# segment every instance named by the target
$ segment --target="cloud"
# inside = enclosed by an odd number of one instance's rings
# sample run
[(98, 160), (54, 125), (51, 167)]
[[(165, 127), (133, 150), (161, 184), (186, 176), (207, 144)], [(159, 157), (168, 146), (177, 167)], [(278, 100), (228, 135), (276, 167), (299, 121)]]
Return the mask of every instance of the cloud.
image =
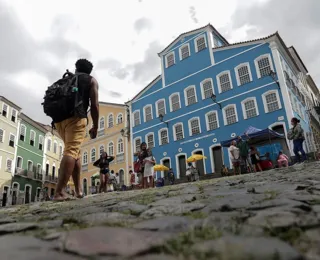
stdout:
[(109, 91), (109, 95), (112, 97), (117, 98), (121, 98), (122, 96), (123, 95), (119, 92), (113, 91)]
[(152, 27), (152, 21), (150, 19), (143, 17), (139, 19), (134, 22), (134, 29), (138, 34), (144, 30), (150, 30)]
[(121, 80), (122, 80), (128, 77), (129, 75), (129, 73), (123, 65), (118, 61), (112, 58), (108, 58), (103, 60), (102, 60), (97, 63), (97, 70), (107, 70), (110, 76), (117, 78)]
[(189, 8), (189, 12), (192, 20), (193, 20), (193, 22), (197, 24), (198, 22), (198, 20), (196, 16), (196, 10), (194, 6), (190, 6)]
[(248, 39), (259, 38), (257, 37), (266, 36), (277, 31), (278, 31), (285, 42), (289, 46), (293, 45), (296, 49), (307, 67), (312, 77), (320, 84), (320, 72), (319, 68), (320, 60), (320, 54), (318, 48), (320, 45), (320, 17), (318, 13), (320, 9), (320, 0), (314, 0), (303, 1), (295, 0), (270, 0), (260, 3), (256, 3), (248, 7), (244, 8), (239, 7), (234, 13), (231, 19), (232, 23), (232, 29), (235, 30), (242, 28), (247, 27), (246, 31)]

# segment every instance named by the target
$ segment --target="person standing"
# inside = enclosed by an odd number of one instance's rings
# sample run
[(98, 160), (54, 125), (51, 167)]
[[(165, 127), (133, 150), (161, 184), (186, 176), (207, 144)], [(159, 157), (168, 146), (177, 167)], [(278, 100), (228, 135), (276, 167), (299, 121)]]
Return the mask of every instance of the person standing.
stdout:
[[(304, 135), (304, 131), (301, 125), (300, 124), (300, 120), (294, 117), (294, 118), (291, 119), (291, 124), (293, 127), (289, 130), (288, 135), (288, 139), (293, 141), (293, 149), (295, 156), (295, 163), (300, 163), (306, 161), (307, 157), (306, 158), (306, 154), (303, 148), (303, 143), (305, 140)], [(302, 161), (299, 154), (299, 153), (300, 152), (302, 156)]]
[(257, 172), (257, 167), (259, 171), (262, 172), (262, 168), (260, 162), (261, 161), (260, 158), (260, 154), (258, 150), (253, 146), (250, 148), (250, 152), (251, 162), (253, 166), (254, 171)]
[[(249, 150), (248, 140), (243, 140), (241, 136), (238, 136), (238, 139), (237, 146), (239, 149), (240, 154), (240, 158), (245, 169), (247, 170), (250, 165), (248, 160)], [(248, 138), (248, 135), (247, 136)]]
[(241, 174), (241, 170), (240, 163), (241, 162), (240, 157), (240, 152), (238, 146), (237, 148), (237, 143), (234, 139), (231, 143), (229, 150), (231, 162), (232, 162), (234, 173), (234, 175)]
[(99, 193), (108, 191), (107, 190), (107, 186), (109, 170), (109, 166), (110, 162), (114, 160), (114, 157), (112, 156), (108, 156), (106, 152), (103, 152), (100, 157), (97, 161), (95, 161), (93, 165), (100, 168), (100, 182)]
[(170, 185), (174, 185), (175, 180), (175, 176), (173, 171), (172, 168), (170, 168), (168, 173), (168, 177), (170, 184)]

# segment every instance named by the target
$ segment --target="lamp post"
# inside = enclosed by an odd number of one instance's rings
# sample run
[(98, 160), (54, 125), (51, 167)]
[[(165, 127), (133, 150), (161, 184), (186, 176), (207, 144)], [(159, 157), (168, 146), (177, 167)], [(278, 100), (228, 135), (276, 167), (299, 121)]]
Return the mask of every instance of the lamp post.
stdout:
[(163, 120), (164, 117), (161, 113), (159, 116), (160, 121), (166, 124), (168, 128), (168, 122), (167, 122)]
[(220, 109), (222, 109), (222, 107), (221, 103), (217, 102), (216, 100), (216, 96), (217, 95), (213, 94), (211, 96), (212, 101), (219, 106)]
[(125, 129), (121, 129), (120, 132), (121, 136), (125, 137), (129, 137), (130, 135)]
[(280, 85), (278, 81), (277, 80), (277, 73), (271, 70), (269, 74), (269, 75), (278, 86), (279, 90), (280, 89)]

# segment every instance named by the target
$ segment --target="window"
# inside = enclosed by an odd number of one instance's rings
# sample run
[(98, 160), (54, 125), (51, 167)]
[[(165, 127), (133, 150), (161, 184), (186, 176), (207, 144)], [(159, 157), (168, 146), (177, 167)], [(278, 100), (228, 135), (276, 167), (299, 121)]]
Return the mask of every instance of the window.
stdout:
[(7, 159), (6, 164), (6, 170), (10, 172), (11, 172), (12, 168), (12, 159)]
[(193, 118), (188, 121), (189, 125), (189, 135), (192, 136), (196, 135), (201, 133), (200, 124), (199, 118), (197, 117), (198, 118)]
[(123, 115), (122, 114), (118, 114), (117, 119), (117, 124), (119, 124), (123, 123)]
[(154, 147), (154, 135), (153, 133), (149, 133), (148, 135), (147, 133), (146, 139), (147, 147), (151, 149)]
[(11, 120), (12, 122), (16, 122), (17, 115), (17, 111), (14, 109), (12, 109), (11, 114)]
[(114, 154), (114, 146), (113, 142), (110, 142), (108, 146), (108, 154), (109, 156), (113, 156)]
[(182, 123), (178, 123), (173, 126), (174, 130), (174, 140), (177, 141), (182, 140), (184, 137), (183, 125)]
[(174, 52), (170, 52), (172, 53), (167, 54), (165, 58), (166, 64), (166, 68), (173, 66), (175, 63), (175, 57)]
[(279, 96), (278, 91), (274, 90), (272, 90), (263, 94), (263, 100), (265, 112), (268, 113), (281, 109), (281, 105)]
[(99, 150), (99, 158), (101, 156), (104, 151), (104, 145), (100, 145)]
[(133, 113), (134, 117), (134, 126), (136, 126), (140, 125), (141, 121), (140, 123), (140, 111), (136, 111)]
[(2, 129), (0, 129), (0, 142), (3, 143), (4, 141), (4, 130)]
[(15, 137), (13, 134), (10, 134), (9, 142), (9, 146), (14, 147)]
[(186, 44), (179, 48), (180, 60), (182, 60), (188, 58), (190, 55), (190, 51), (189, 44)]
[(139, 138), (136, 138), (134, 142), (135, 146), (135, 152), (139, 152), (140, 150), (141, 140), (140, 136)]
[(122, 138), (121, 137), (118, 141), (118, 148), (117, 153), (120, 154), (124, 153), (124, 143)]
[(2, 111), (2, 115), (5, 117), (7, 117), (8, 111), (8, 106), (5, 104), (3, 104)]
[(110, 114), (108, 117), (108, 127), (110, 128), (114, 126), (114, 121), (113, 114)]
[(49, 174), (49, 170), (50, 166), (48, 162), (46, 164), (46, 172), (45, 173), (47, 177)]
[(25, 141), (26, 130), (26, 126), (22, 124), (20, 126), (20, 135), (19, 139), (22, 141)]
[(92, 163), (95, 162), (96, 158), (96, 150), (97, 149), (93, 148), (91, 150), (91, 161)]
[(29, 142), (31, 146), (34, 146), (35, 144), (35, 138), (36, 134), (32, 129), (30, 132), (30, 141)]
[(99, 128), (100, 130), (105, 128), (105, 119), (106, 118), (102, 117), (99, 119)]
[(244, 119), (247, 119), (255, 117), (259, 115), (258, 113), (258, 109), (257, 105), (256, 98), (247, 98), (241, 102), (243, 113)]
[(165, 101), (164, 99), (160, 99), (162, 100), (158, 100), (156, 103), (157, 115), (158, 118), (160, 114), (164, 116), (166, 114)]
[(204, 80), (200, 83), (202, 96), (202, 99), (206, 99), (211, 98), (212, 94), (214, 93), (213, 90), (213, 86), (212, 79), (206, 79)]
[(17, 168), (22, 169), (23, 163), (23, 158), (21, 157), (17, 157), (17, 166), (16, 164)]
[(63, 147), (61, 143), (59, 146), (59, 157), (62, 158), (63, 152)]
[(184, 92), (185, 92), (185, 102), (186, 106), (188, 106), (196, 103), (197, 101), (195, 86), (188, 86), (190, 87), (186, 88)]
[(43, 136), (39, 136), (39, 147), (38, 145), (39, 149), (39, 150), (43, 150), (43, 145), (44, 137)]
[(55, 169), (56, 169), (54, 165), (52, 167), (52, 178), (55, 178)]
[(146, 105), (148, 106), (144, 107), (144, 121), (147, 122), (153, 119), (152, 110), (152, 106), (150, 105)]
[(33, 170), (33, 162), (32, 161), (28, 161), (27, 170), (30, 172), (34, 171)]
[(235, 69), (235, 73), (237, 81), (237, 85), (240, 86), (251, 82), (252, 81), (252, 77), (249, 63), (245, 63), (238, 65)]
[(238, 122), (238, 118), (236, 109), (236, 105), (230, 105), (224, 108), (223, 107), (224, 124), (226, 125), (230, 125), (235, 123)]
[(180, 97), (179, 93), (175, 93), (170, 96), (170, 100), (171, 112), (173, 112), (179, 110), (181, 108), (180, 103)]
[(83, 154), (83, 160), (82, 158), (83, 164), (83, 165), (87, 165), (88, 163), (88, 153), (85, 151)]
[(57, 155), (57, 145), (58, 145), (56, 141), (54, 141), (53, 151), (55, 155), (56, 153)]
[(217, 111), (211, 111), (206, 114), (206, 119), (207, 131), (215, 130), (215, 129), (219, 128), (218, 116)]
[(42, 169), (41, 164), (37, 164), (37, 174), (41, 174), (42, 173)]
[(227, 72), (223, 72), (217, 75), (217, 79), (219, 91), (219, 93), (222, 93), (231, 90), (233, 88), (232, 85), (230, 73), (229, 71), (225, 71)]
[(47, 151), (51, 151), (51, 139), (48, 139), (47, 142)]
[(201, 36), (195, 39), (196, 52), (199, 52), (205, 49), (206, 49), (207, 45), (206, 46), (206, 41), (205, 36)]
[(266, 55), (259, 56), (259, 57), (255, 59), (255, 65), (257, 73), (258, 78), (263, 78), (261, 77), (269, 76), (271, 70), (273, 70), (273, 66), (271, 61), (271, 57), (270, 54), (266, 54)]
[(159, 141), (160, 145), (164, 145), (169, 143), (168, 136), (168, 129), (161, 129), (159, 132)]

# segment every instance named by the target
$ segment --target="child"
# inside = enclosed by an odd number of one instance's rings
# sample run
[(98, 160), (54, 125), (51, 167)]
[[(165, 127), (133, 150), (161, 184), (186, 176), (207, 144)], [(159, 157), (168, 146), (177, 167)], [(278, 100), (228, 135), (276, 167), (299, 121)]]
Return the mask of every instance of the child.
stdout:
[(280, 151), (277, 159), (278, 165), (279, 169), (280, 168), (284, 165), (286, 166), (284, 167), (288, 167), (288, 160), (289, 160), (287, 156)]

